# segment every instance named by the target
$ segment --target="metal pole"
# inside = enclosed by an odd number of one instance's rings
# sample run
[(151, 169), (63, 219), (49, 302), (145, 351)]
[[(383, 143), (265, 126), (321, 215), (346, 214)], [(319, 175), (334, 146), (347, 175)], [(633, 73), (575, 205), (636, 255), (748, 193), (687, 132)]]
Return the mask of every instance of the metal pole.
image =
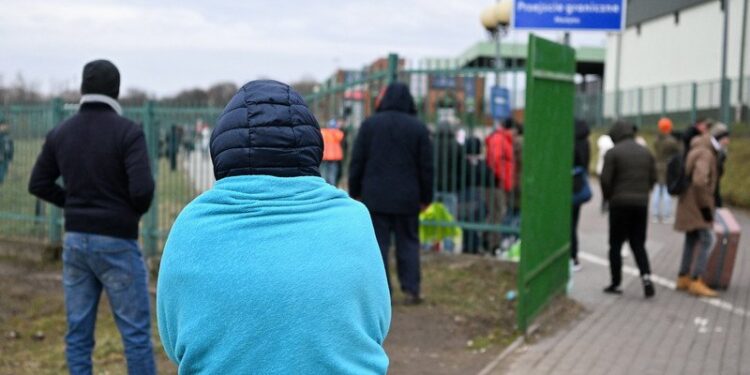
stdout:
[(722, 0), (724, 20), (723, 33), (722, 61), (721, 74), (721, 119), (725, 124), (729, 125), (730, 119), (729, 86), (727, 80), (727, 61), (728, 39), (729, 7), (729, 0)]
[[(62, 241), (62, 227), (61, 223), (62, 219), (62, 209), (53, 204), (49, 204), (50, 209), (48, 212), (48, 235), (49, 245), (54, 246), (60, 245)], [(64, 119), (63, 100), (60, 98), (54, 98), (52, 101), (52, 107), (51, 120), (52, 124), (51, 128), (59, 124)], [(58, 178), (55, 183), (62, 183), (61, 178)]]
[(621, 113), (620, 102), (620, 86), (621, 64), (622, 36), (619, 32), (618, 32), (617, 39), (616, 61), (615, 80), (615, 117), (619, 119)]
[[(495, 40), (495, 86), (499, 88), (500, 86), (500, 77), (502, 69), (501, 44), (501, 26), (498, 25), (497, 29), (491, 33)], [(494, 122), (497, 128), (500, 124), (500, 120), (496, 118)], [(491, 104), (494, 106), (494, 103)]]
[(691, 85), (691, 117), (690, 124), (695, 124), (697, 121), (697, 84), (698, 83), (694, 82)]
[(736, 118), (736, 122), (742, 122), (742, 113), (744, 105), (744, 71), (746, 48), (747, 25), (748, 17), (748, 4), (749, 0), (744, 0), (743, 4), (741, 36), (740, 55), (739, 80), (738, 93), (738, 108)]

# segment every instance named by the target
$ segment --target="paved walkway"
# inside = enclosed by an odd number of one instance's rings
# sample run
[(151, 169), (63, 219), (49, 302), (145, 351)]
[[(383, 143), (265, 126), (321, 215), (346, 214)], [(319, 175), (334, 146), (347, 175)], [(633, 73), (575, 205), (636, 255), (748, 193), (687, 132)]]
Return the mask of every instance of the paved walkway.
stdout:
[[(645, 300), (632, 255), (625, 260), (624, 296), (605, 295), (602, 290), (609, 282), (607, 254), (607, 221), (598, 211), (599, 197), (583, 209), (580, 228), (583, 270), (574, 275), (574, 289), (570, 295), (581, 303), (590, 311), (584, 318), (566, 330), (530, 346), (523, 347), (496, 368), (495, 374), (750, 374), (750, 253), (750, 240), (746, 235), (741, 241), (731, 286), (716, 299), (699, 299), (674, 290), (674, 281), (682, 251), (683, 237), (664, 224), (650, 224), (647, 246), (654, 274), (657, 287), (655, 300)], [(750, 218), (746, 214), (733, 210), (743, 228), (750, 229)]]

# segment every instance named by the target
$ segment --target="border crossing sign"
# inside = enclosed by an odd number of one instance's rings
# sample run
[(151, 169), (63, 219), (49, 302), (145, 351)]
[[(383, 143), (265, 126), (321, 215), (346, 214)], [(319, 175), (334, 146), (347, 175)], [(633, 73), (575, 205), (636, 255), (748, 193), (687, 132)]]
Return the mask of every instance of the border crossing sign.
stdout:
[(515, 0), (511, 20), (513, 29), (544, 30), (556, 30), (567, 31), (578, 30), (601, 31), (620, 31), (624, 29), (626, 14), (626, 0)]

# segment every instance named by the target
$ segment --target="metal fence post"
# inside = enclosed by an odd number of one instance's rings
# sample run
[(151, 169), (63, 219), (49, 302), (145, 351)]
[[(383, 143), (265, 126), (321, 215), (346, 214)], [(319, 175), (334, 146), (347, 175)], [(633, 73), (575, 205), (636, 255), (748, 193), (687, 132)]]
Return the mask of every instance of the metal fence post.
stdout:
[[(143, 111), (143, 128), (147, 142), (149, 156), (151, 163), (152, 174), (157, 184), (157, 190), (158, 192), (159, 136), (159, 132), (154, 120), (154, 102), (150, 100), (144, 104)], [(144, 223), (142, 236), (144, 241), (144, 251), (147, 257), (153, 257), (157, 253), (158, 221), (158, 205), (159, 196), (155, 193), (151, 206), (144, 218)]]
[(691, 124), (695, 124), (697, 121), (697, 84), (698, 83), (694, 82), (691, 85), (691, 118)]
[(397, 82), (398, 78), (398, 60), (399, 62), (398, 54), (390, 53), (388, 56), (388, 68), (387, 83)]
[(724, 78), (724, 82), (721, 87), (722, 91), (721, 98), (722, 96), (721, 109), (721, 118), (722, 122), (728, 126), (731, 126), (731, 119), (732, 121), (731, 112), (731, 102), (730, 104), (731, 88), (732, 83), (730, 78)]
[(667, 87), (666, 85), (662, 85), (661, 112), (661, 117), (665, 117), (667, 112)]
[[(62, 240), (62, 210), (58, 207), (52, 204), (48, 204), (50, 208), (48, 212), (48, 241), (51, 246), (56, 246), (61, 244)], [(64, 117), (63, 102), (61, 98), (54, 98), (51, 103), (51, 115), (50, 119), (51, 123), (50, 129), (62, 122)], [(57, 182), (61, 182), (59, 178)]]
[(637, 123), (638, 127), (641, 128), (643, 124), (643, 117), (642, 119), (643, 110), (642, 105), (643, 107), (643, 91), (642, 87), (639, 87), (637, 91)]

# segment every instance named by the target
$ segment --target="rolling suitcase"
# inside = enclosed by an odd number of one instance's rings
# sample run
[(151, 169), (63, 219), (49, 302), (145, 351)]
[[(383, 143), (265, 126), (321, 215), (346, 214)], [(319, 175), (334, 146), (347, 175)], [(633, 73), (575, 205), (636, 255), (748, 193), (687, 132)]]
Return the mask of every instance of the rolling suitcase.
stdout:
[(703, 279), (711, 288), (724, 290), (728, 289), (731, 280), (740, 238), (741, 229), (736, 219), (729, 209), (724, 208), (720, 208), (716, 210), (714, 222), (714, 228), (716, 239), (716, 243), (710, 254), (705, 271), (703, 275)]

